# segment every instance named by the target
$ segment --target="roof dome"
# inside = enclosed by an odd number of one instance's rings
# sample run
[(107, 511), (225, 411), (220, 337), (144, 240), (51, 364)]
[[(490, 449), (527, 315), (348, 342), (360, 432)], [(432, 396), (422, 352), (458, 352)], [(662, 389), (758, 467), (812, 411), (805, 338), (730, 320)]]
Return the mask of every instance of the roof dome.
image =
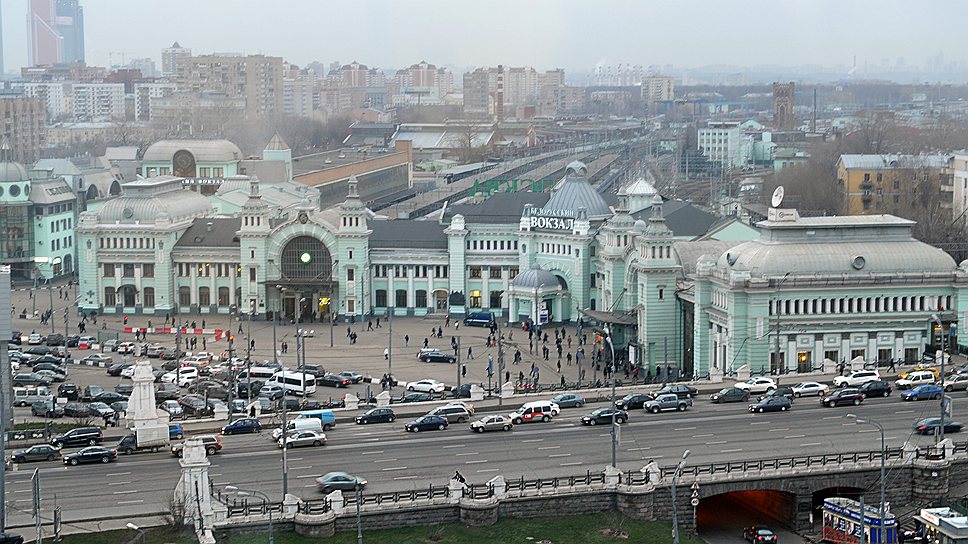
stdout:
[(181, 188), (179, 179), (171, 176), (163, 176), (135, 181), (125, 185), (125, 194), (109, 200), (95, 212), (101, 224), (130, 224), (152, 222), (164, 218), (174, 220), (211, 214), (213, 209), (207, 197), (198, 193)]
[(573, 211), (577, 213), (579, 209), (583, 207), (587, 209), (587, 215), (589, 219), (602, 219), (612, 216), (613, 212), (602, 196), (596, 191), (584, 176), (569, 173), (560, 183), (544, 207), (550, 209)]
[(630, 196), (650, 196), (655, 194), (658, 192), (654, 186), (643, 178), (640, 177), (636, 180), (625, 187), (626, 194)]
[(0, 162), (0, 182), (6, 182), (29, 181), (29, 177), (26, 169), (22, 164), (15, 162)]
[(576, 160), (568, 164), (565, 169), (566, 175), (573, 174), (581, 176), (586, 176), (588, 171), (587, 167), (583, 162)]
[(541, 268), (539, 264), (533, 264), (531, 268), (519, 274), (513, 278), (511, 283), (512, 287), (526, 289), (538, 289), (548, 287), (558, 288), (561, 284), (557, 276), (550, 272)]
[(161, 140), (148, 147), (143, 156), (143, 162), (167, 162), (172, 160), (176, 152), (183, 150), (187, 150), (194, 156), (196, 163), (221, 163), (237, 161), (243, 158), (241, 150), (233, 143), (227, 140), (187, 140)]

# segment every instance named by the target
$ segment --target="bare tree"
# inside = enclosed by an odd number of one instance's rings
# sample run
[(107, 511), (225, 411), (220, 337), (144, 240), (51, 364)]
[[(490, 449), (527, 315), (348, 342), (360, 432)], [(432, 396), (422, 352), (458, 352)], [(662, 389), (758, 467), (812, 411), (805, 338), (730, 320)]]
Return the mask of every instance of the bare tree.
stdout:
[(467, 164), (481, 161), (485, 151), (484, 146), (480, 145), (480, 139), (484, 132), (479, 125), (471, 123), (465, 123), (465, 124), (449, 127), (448, 130), (451, 134), (449, 143), (454, 147), (462, 164)]
[(786, 192), (785, 205), (797, 208), (802, 215), (841, 215), (845, 207), (843, 189), (837, 178), (837, 162), (841, 153), (840, 145), (829, 144), (813, 150), (810, 160), (803, 164), (786, 167), (773, 178), (772, 182), (766, 184), (762, 196), (764, 204), (769, 204), (769, 200), (776, 186), (783, 185)]

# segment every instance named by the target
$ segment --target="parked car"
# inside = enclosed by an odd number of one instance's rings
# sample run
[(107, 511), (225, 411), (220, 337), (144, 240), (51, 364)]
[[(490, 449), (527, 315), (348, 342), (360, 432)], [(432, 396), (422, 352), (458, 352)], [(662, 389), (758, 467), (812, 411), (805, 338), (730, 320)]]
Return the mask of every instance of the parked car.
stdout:
[(668, 393), (657, 396), (653, 399), (646, 402), (643, 406), (646, 412), (657, 413), (661, 411), (673, 410), (684, 411), (693, 404), (692, 399), (688, 397), (684, 398), (680, 398), (674, 393)]
[(581, 408), (586, 403), (585, 398), (580, 395), (572, 393), (565, 393), (554, 396), (551, 400), (562, 408)]
[(181, 417), (184, 415), (184, 411), (180, 403), (176, 400), (165, 400), (159, 405), (160, 409), (168, 413), (170, 419)]
[(411, 403), (432, 401), (433, 399), (432, 395), (428, 393), (408, 393), (396, 398), (391, 398), (391, 404)]
[(732, 386), (721, 389), (721, 390), (710, 396), (710, 400), (714, 403), (745, 402), (749, 400), (751, 394), (747, 390)]
[[(920, 420), (914, 424), (913, 431), (918, 434), (927, 435), (931, 435), (936, 433), (937, 429), (941, 426), (941, 422), (940, 418), (926, 418)], [(946, 419), (944, 423), (944, 433), (951, 433), (960, 432), (963, 427), (962, 423)]]
[(113, 360), (111, 356), (103, 354), (95, 353), (85, 357), (80, 360), (83, 363), (95, 363), (112, 364)]
[(780, 396), (782, 397), (771, 397), (750, 405), (749, 406), (749, 411), (752, 412), (759, 413), (779, 411), (786, 411), (791, 408), (792, 404), (788, 398)]
[(91, 397), (82, 397), (80, 401), (87, 402), (101, 402), (109, 404), (118, 401), (127, 400), (128, 397), (122, 394), (112, 391), (102, 391)]
[(756, 544), (775, 543), (777, 542), (777, 537), (775, 533), (767, 527), (755, 525), (744, 529), (743, 536), (744, 539)]
[(50, 444), (58, 448), (99, 444), (103, 439), (103, 433), (98, 427), (76, 427), (62, 434), (51, 437)]
[(155, 397), (157, 401), (172, 400), (177, 400), (181, 393), (181, 391), (176, 384), (168, 384), (162, 383), (156, 388)]
[(836, 390), (820, 399), (821, 406), (831, 407), (843, 405), (852, 405), (856, 406), (861, 404), (864, 399), (864, 395), (858, 388), (848, 387), (844, 387)]
[(103, 418), (113, 418), (116, 412), (107, 404), (103, 402), (92, 402), (87, 405), (92, 412), (92, 413), (98, 417)]
[(58, 418), (65, 415), (64, 407), (61, 406), (52, 401), (42, 401), (40, 402), (35, 402), (31, 404), (31, 414), (38, 417), (53, 418)]
[(352, 383), (349, 379), (337, 374), (326, 374), (320, 378), (317, 378), (317, 385), (341, 388), (345, 388)]
[(285, 390), (282, 386), (274, 384), (267, 384), (262, 387), (259, 392), (259, 396), (269, 398), (267, 399), (273, 400), (282, 399), (285, 395)]
[(312, 446), (317, 447), (326, 444), (327, 439), (325, 434), (321, 432), (312, 430), (291, 433), (284, 438), (280, 438), (277, 442), (280, 448), (284, 447), (289, 448), (307, 446)]
[(63, 458), (65, 465), (75, 466), (82, 463), (94, 463), (99, 462), (104, 464), (117, 460), (117, 450), (97, 446), (90, 446), (68, 455)]
[(866, 382), (857, 388), (862, 392), (866, 398), (878, 396), (887, 397), (892, 393), (892, 388), (889, 382), (880, 380)]
[(615, 407), (622, 410), (630, 410), (642, 408), (647, 401), (651, 399), (651, 395), (648, 393), (633, 393), (627, 395), (624, 397), (615, 401)]
[(62, 346), (66, 344), (66, 339), (64, 335), (58, 333), (54, 333), (47, 336), (44, 343), (48, 346)]
[(752, 394), (759, 393), (764, 393), (776, 388), (777, 386), (773, 379), (765, 377), (755, 377), (748, 380), (734, 384), (735, 387), (745, 390)]
[[(222, 449), (222, 442), (220, 437), (213, 435), (204, 435), (193, 438), (200, 438), (206, 451), (207, 455), (212, 456)], [(172, 444), (170, 449), (172, 454), (177, 457), (183, 457), (184, 442)]]
[(418, 432), (422, 430), (443, 430), (447, 428), (448, 424), (447, 419), (441, 416), (435, 416), (425, 415), (412, 422), (407, 423), (405, 426), (405, 430), (409, 432)]
[(118, 363), (107, 366), (106, 373), (111, 376), (119, 377), (125, 369), (133, 366), (133, 363)]
[(47, 378), (53, 383), (59, 383), (65, 381), (65, 376), (54, 371), (45, 369), (40, 370), (35, 370), (34, 374), (35, 373), (43, 377)]
[(26, 373), (24, 374), (16, 374), (13, 378), (13, 386), (50, 386), (52, 382), (51, 379), (35, 373)]
[(44, 444), (38, 444), (24, 450), (17, 452), (12, 455), (11, 460), (16, 463), (21, 463), (33, 461), (53, 461), (62, 457), (62, 452), (60, 448), (56, 448), (50, 445)]
[(262, 428), (260, 421), (256, 418), (242, 418), (221, 428), (221, 434), (225, 435), (247, 433), (257, 433), (261, 432)]
[(44, 337), (38, 333), (32, 332), (28, 337), (27, 344), (32, 346), (39, 345), (44, 342)]
[(413, 392), (421, 392), (440, 395), (445, 391), (445, 384), (436, 380), (430, 379), (426, 379), (413, 382), (407, 383), (407, 390)]
[(671, 393), (676, 394), (678, 398), (682, 399), (689, 398), (693, 398), (698, 395), (698, 391), (696, 388), (682, 384), (671, 384), (665, 386), (652, 394), (654, 398), (664, 394)]
[(940, 399), (943, 394), (943, 389), (939, 386), (935, 384), (924, 384), (908, 390), (902, 391), (900, 396), (901, 400), (909, 401), (920, 400), (935, 400)]
[(498, 431), (496, 430), (510, 431), (513, 427), (513, 423), (509, 417), (504, 415), (488, 415), (477, 421), (472, 422), (470, 425), (470, 430), (480, 433), (488, 431)]
[(91, 416), (91, 410), (87, 404), (79, 402), (69, 402), (65, 404), (63, 409), (65, 417), (72, 417), (81, 418)]
[(383, 423), (392, 423), (395, 419), (395, 415), (392, 409), (388, 408), (373, 408), (355, 418), (356, 424)]
[(449, 363), (451, 364), (456, 363), (456, 357), (439, 351), (434, 351), (430, 352), (427, 352), (420, 355), (420, 360), (427, 363)]
[(835, 387), (847, 387), (845, 386), (857, 387), (869, 381), (881, 380), (877, 370), (857, 370), (859, 371), (854, 371), (845, 376), (838, 376), (834, 377), (833, 383)]
[(600, 424), (611, 425), (614, 417), (614, 421), (618, 424), (624, 423), (628, 418), (628, 412), (620, 409), (607, 407), (597, 409), (581, 418), (582, 425), (587, 425), (594, 426)]
[(793, 396), (798, 398), (803, 397), (809, 397), (816, 396), (821, 397), (827, 394), (830, 388), (827, 384), (816, 382), (801, 382), (793, 386)]
[(342, 472), (330, 472), (316, 479), (317, 488), (323, 493), (327, 494), (333, 491), (352, 491), (365, 488), (367, 482), (365, 479)]

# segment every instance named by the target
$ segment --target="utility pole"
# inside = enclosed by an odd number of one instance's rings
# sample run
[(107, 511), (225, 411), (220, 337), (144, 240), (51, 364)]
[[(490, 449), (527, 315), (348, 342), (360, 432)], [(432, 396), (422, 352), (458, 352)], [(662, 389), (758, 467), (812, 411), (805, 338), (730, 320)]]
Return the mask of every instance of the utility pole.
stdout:
[(388, 390), (392, 390), (392, 385), (393, 381), (392, 376), (392, 326), (393, 308), (390, 308), (388, 312), (387, 323), (388, 321), (388, 343), (387, 350), (388, 372), (389, 383), (388, 386)]
[(229, 309), (228, 344), (227, 351), (229, 363), (229, 385), (227, 397), (228, 411), (228, 423), (231, 424), (233, 420), (233, 395), (235, 388), (235, 381), (234, 344), (234, 336), (235, 332), (232, 325), (232, 318), (237, 308), (234, 304)]
[(42, 523), (40, 501), (41, 501), (40, 490), (40, 480), (39, 469), (35, 469), (31, 477), (32, 487), (32, 515), (35, 521), (36, 538), (35, 540), (36, 544), (42, 544)]
[(616, 374), (617, 370), (615, 362), (614, 347), (610, 333), (610, 331), (607, 327), (604, 331), (605, 333), (604, 341), (608, 343), (610, 349), (612, 374), (611, 403), (612, 414), (611, 423), (611, 467), (617, 468), (617, 436), (618, 430), (617, 425), (615, 404), (616, 396)]
[[(938, 324), (941, 343), (941, 349), (940, 354), (941, 358), (940, 375), (943, 381), (945, 374), (945, 333), (943, 324), (938, 314), (933, 314), (932, 319)], [(944, 434), (946, 399), (943, 389), (942, 389), (940, 405), (940, 421), (938, 429), (938, 444), (944, 440)]]

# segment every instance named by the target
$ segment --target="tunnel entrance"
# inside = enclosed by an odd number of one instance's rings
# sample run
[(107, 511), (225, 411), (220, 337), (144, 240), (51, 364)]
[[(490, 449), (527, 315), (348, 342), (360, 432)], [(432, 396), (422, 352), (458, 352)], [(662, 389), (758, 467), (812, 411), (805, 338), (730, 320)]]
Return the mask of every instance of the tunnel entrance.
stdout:
[(696, 510), (696, 525), (699, 535), (709, 544), (721, 542), (736, 542), (742, 538), (744, 528), (754, 525), (765, 525), (777, 533), (781, 542), (806, 542), (788, 529), (796, 525), (796, 499), (794, 494), (779, 491), (763, 490), (733, 492), (702, 498)]

